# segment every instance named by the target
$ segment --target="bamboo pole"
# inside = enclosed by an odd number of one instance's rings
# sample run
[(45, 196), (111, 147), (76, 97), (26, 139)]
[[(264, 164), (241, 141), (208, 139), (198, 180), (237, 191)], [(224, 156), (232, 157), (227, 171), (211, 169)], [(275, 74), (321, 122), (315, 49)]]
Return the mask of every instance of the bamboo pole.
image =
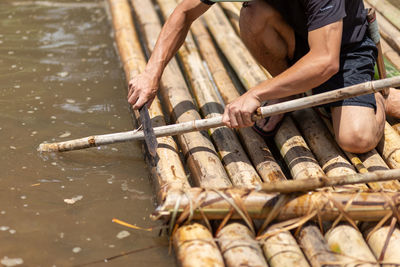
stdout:
[(255, 239), (254, 234), (245, 226), (241, 224), (237, 223), (231, 223), (223, 228), (216, 236), (218, 244), (220, 248), (225, 261), (225, 264), (230, 267), (252, 266), (257, 267), (268, 266), (263, 255), (263, 252), (259, 244)]
[(220, 48), (235, 71), (244, 86), (248, 89), (259, 84), (266, 79), (266, 75), (259, 67), (257, 63), (251, 55), (235, 32), (219, 5), (214, 5), (203, 15), (206, 23), (214, 38)]
[[(290, 170), (294, 181), (300, 181), (308, 178), (327, 177), (314, 157), (312, 153), (291, 119), (290, 116), (286, 116), (280, 128), (277, 132), (274, 139), (279, 149), (281, 154)], [(312, 223), (304, 227), (298, 236), (298, 240), (305, 254), (309, 260), (312, 266), (318, 266), (322, 264), (320, 260), (329, 259), (334, 262), (338, 260), (329, 250), (327, 243), (317, 226)]]
[(400, 10), (393, 6), (389, 1), (385, 0), (366, 0), (366, 2), (367, 2), (377, 10), (393, 24), (396, 28), (400, 30)]
[[(132, 76), (141, 72), (144, 68), (145, 64), (145, 60), (141, 52), (140, 45), (133, 27), (132, 19), (127, 1), (123, 0), (109, 0), (109, 4), (113, 20), (113, 24), (118, 50), (125, 72), (128, 81)], [(188, 189), (190, 186), (186, 178), (186, 174), (179, 156), (177, 146), (172, 137), (161, 137), (156, 139), (159, 144), (157, 151), (158, 158), (148, 160), (152, 175), (156, 181), (155, 183), (158, 197), (158, 202), (161, 203), (165, 197), (166, 192), (170, 189)], [(149, 111), (150, 115), (152, 119), (152, 123), (156, 126), (160, 126), (165, 125), (164, 118), (159, 100), (156, 97)]]
[(318, 164), (308, 146), (304, 140), (294, 124), (293, 120), (288, 116), (286, 116), (280, 128), (277, 132), (274, 138), (276, 144), (282, 156), (290, 170), (292, 176), (294, 180), (307, 178), (314, 177), (325, 177), (325, 174), (321, 168)]
[(298, 122), (298, 126), (311, 150), (316, 157), (322, 169), (328, 177), (334, 176), (349, 175), (355, 174), (356, 172), (353, 166), (347, 161), (346, 157), (336, 144), (328, 130), (315, 112), (311, 109), (304, 109), (292, 113), (293, 118)]
[(223, 10), (229, 19), (233, 27), (238, 35), (240, 35), (240, 28), (239, 23), (240, 15), (240, 11), (234, 3), (230, 2), (221, 2), (220, 4), (223, 9)]
[[(375, 149), (371, 151), (363, 154), (360, 154), (359, 156), (363, 164), (367, 169), (370, 172), (389, 170), (389, 168), (385, 162)], [(400, 190), (400, 183), (397, 179), (392, 181), (382, 182), (370, 183), (367, 184), (374, 190), (392, 191), (396, 191)]]
[[(219, 92), (226, 104), (231, 102), (235, 99), (240, 96), (228, 74), (214, 46), (210, 36), (200, 20), (196, 20), (192, 25), (191, 30), (195, 38), (202, 56), (207, 63)], [(265, 182), (285, 179), (284, 175), (278, 164), (277, 164), (265, 142), (264, 139), (251, 128), (240, 128), (238, 132), (248, 154), (261, 177)]]
[(384, 136), (380, 142), (377, 147), (377, 150), (381, 153), (383, 158), (391, 169), (396, 169), (400, 168), (400, 135), (392, 128), (388, 122), (385, 122), (385, 125)]
[[(320, 218), (324, 221), (331, 221), (336, 220), (341, 213), (339, 203), (344, 207), (350, 202), (351, 203), (345, 213), (355, 221), (378, 221), (393, 211), (390, 205), (394, 205), (393, 208), (399, 210), (400, 196), (399, 192), (387, 192), (383, 194), (379, 192), (327, 192), (323, 191), (300, 194), (290, 194), (287, 202), (279, 209), (279, 214), (274, 218), (278, 221), (284, 221), (309, 215), (313, 210), (318, 209)], [(277, 195), (268, 193), (259, 192), (254, 190), (239, 188), (233, 188), (221, 190), (209, 190), (201, 188), (192, 188), (186, 192), (178, 191), (170, 191), (164, 203), (156, 209), (152, 216), (153, 220), (162, 219), (168, 219), (172, 213), (177, 212), (179, 215), (184, 209), (188, 209), (195, 204), (201, 206), (202, 213), (197, 209), (193, 208), (193, 214), (192, 219), (203, 219), (202, 214), (211, 220), (218, 219), (222, 219), (230, 213), (232, 205), (237, 197), (241, 198), (241, 207), (248, 212), (249, 216), (253, 219), (265, 219), (274, 207), (277, 200)], [(242, 219), (242, 218), (236, 207), (231, 219)], [(393, 203), (388, 203), (389, 198)]]
[[(187, 162), (196, 185), (212, 188), (220, 188), (232, 185), (210, 139), (208, 138), (206, 133), (196, 132), (187, 134), (179, 135), (178, 140), (179, 144), (187, 158)], [(188, 90), (184, 79), (175, 60), (172, 60), (165, 70), (161, 80), (161, 85), (160, 92), (163, 98), (163, 102), (175, 121), (179, 123), (188, 121), (199, 120), (200, 116), (196, 110), (190, 94)], [(140, 23), (147, 48), (152, 51), (158, 37), (161, 27), (153, 6), (150, 1), (134, 0), (132, 2), (134, 11)]]
[[(270, 193), (276, 192), (283, 193), (305, 192), (331, 186), (352, 185), (368, 183), (375, 182), (388, 181), (400, 179), (400, 169), (395, 169), (393, 170), (383, 170), (365, 173), (363, 174), (357, 173), (341, 175), (342, 176), (333, 176), (329, 177), (323, 176), (316, 178), (310, 178), (294, 180), (275, 181), (275, 182), (264, 183), (260, 186), (259, 190)], [(360, 189), (365, 189), (366, 191), (367, 187), (361, 187)], [(390, 189), (394, 189), (399, 187), (393, 187)]]
[(397, 70), (400, 70), (400, 54), (395, 51), (394, 50), (385, 40), (381, 40), (381, 42), (383, 53), (386, 59), (388, 59), (394, 66)]
[(323, 266), (326, 267), (333, 267), (340, 266), (340, 258), (334, 253), (330, 249), (325, 238), (321, 234), (320, 230), (312, 223), (309, 223), (302, 227), (298, 235), (298, 239), (302, 248), (308, 259), (312, 267), (318, 267)]
[(202, 225), (195, 223), (194, 224), (186, 225), (179, 228), (173, 236), (173, 244), (177, 260), (180, 266), (185, 267), (212, 267), (225, 266), (218, 247), (214, 241), (212, 235), (208, 229)]
[[(178, 53), (188, 76), (192, 91), (205, 118), (210, 118), (222, 115), (223, 109), (212, 83), (203, 64), (202, 60), (190, 32), (185, 40), (185, 44), (179, 49)], [(223, 162), (226, 170), (231, 179), (232, 183), (236, 186), (253, 187), (262, 182), (261, 179), (249, 160), (234, 131), (224, 126), (223, 127), (213, 128), (209, 130), (211, 136)], [(168, 8), (174, 8), (175, 0), (164, 0), (159, 2), (160, 9), (166, 19), (165, 15), (173, 12)]]

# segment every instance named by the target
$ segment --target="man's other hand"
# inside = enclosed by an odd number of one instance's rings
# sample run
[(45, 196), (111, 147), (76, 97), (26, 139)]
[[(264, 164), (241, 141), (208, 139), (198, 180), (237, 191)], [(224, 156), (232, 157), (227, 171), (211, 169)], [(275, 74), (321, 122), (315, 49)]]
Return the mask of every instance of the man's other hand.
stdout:
[(257, 95), (254, 92), (254, 90), (250, 90), (226, 106), (223, 116), (223, 123), (227, 126), (231, 128), (240, 128), (252, 126), (254, 123), (252, 120), (252, 116), (256, 109), (261, 106), (261, 102)]
[(159, 85), (159, 80), (155, 79), (150, 75), (146, 73), (143, 73), (133, 78), (129, 82), (129, 86), (128, 101), (132, 106), (132, 108), (136, 110), (140, 108), (146, 103), (149, 108), (157, 93)]

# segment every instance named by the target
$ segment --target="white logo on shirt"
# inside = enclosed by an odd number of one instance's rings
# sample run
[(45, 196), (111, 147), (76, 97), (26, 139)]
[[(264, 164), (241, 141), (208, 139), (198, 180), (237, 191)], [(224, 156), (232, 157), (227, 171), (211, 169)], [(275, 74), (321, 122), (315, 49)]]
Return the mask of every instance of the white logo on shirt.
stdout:
[(335, 6), (332, 5), (330, 5), (328, 6), (320, 9), (321, 12), (323, 12), (333, 8)]

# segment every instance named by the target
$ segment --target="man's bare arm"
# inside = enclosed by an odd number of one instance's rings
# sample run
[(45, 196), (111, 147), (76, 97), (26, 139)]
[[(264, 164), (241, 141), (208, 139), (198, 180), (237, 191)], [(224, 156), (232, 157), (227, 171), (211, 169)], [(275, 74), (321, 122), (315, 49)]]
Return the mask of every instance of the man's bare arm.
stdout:
[(264, 81), (234, 101), (226, 107), (223, 119), (224, 123), (230, 127), (246, 127), (252, 125), (251, 114), (260, 106), (262, 101), (273, 99), (277, 99), (305, 92), (320, 85), (336, 74), (339, 69), (340, 53), (343, 22), (339, 21), (310, 32), (308, 38), (310, 49), (308, 53), (291, 67), (279, 75), (272, 79)]
[(143, 73), (133, 78), (129, 83), (129, 87), (128, 100), (134, 109), (138, 109), (146, 103), (151, 104), (157, 92), (162, 74), (168, 63), (182, 45), (193, 21), (207, 11), (210, 6), (203, 3), (199, 0), (185, 0), (179, 4), (166, 22), (162, 29), (152, 54)]

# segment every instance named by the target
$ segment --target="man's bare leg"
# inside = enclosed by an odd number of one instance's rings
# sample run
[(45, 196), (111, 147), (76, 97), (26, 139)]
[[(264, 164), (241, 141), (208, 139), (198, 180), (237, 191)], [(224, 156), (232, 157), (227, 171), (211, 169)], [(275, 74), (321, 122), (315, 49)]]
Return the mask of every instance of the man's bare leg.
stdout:
[[(263, 67), (269, 71), (272, 76), (277, 76), (288, 68), (288, 62), (293, 56), (295, 45), (295, 38), (293, 29), (287, 24), (279, 13), (269, 5), (262, 1), (256, 1), (245, 3), (240, 15), (240, 26), (241, 38), (253, 56)], [(277, 115), (270, 118), (266, 125), (264, 119), (257, 122), (258, 127), (262, 128), (266, 132), (272, 131), (282, 119), (284, 115)], [(282, 100), (273, 100), (267, 102), (270, 104), (278, 103)]]
[(358, 106), (344, 106), (332, 108), (332, 120), (335, 133), (335, 137), (337, 142), (342, 149), (349, 152), (358, 153), (364, 153), (369, 151), (376, 147), (376, 146), (382, 137), (384, 130), (384, 125), (386, 117), (385, 114), (385, 102), (383, 97), (380, 93), (376, 93), (375, 96), (377, 107), (376, 112), (373, 108)]
[(390, 88), (390, 92), (388, 97), (385, 101), (385, 106), (386, 114), (389, 116), (400, 119), (400, 90), (398, 89)]

